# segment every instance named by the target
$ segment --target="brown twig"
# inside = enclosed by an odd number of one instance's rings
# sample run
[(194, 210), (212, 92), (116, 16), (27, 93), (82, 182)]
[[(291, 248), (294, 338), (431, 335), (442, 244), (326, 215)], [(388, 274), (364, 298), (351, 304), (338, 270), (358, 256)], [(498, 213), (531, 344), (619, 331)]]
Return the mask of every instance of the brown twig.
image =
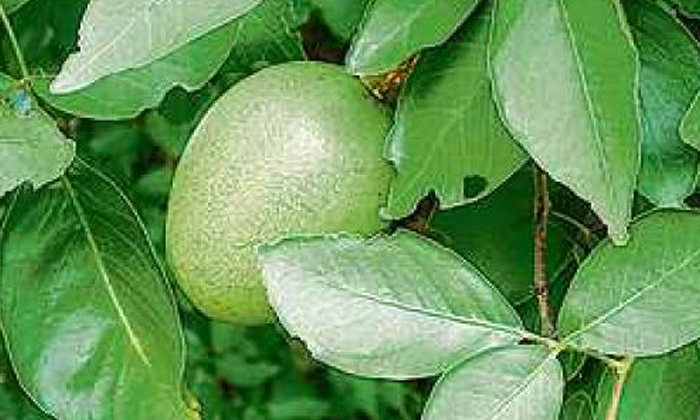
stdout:
[(534, 290), (538, 303), (541, 325), (541, 334), (547, 337), (554, 337), (556, 334), (553, 322), (553, 312), (550, 303), (546, 261), (547, 241), (547, 236), (550, 207), (550, 202), (548, 190), (548, 178), (546, 172), (534, 164), (534, 277)]
[(605, 419), (608, 420), (617, 420), (621, 400), (625, 383), (633, 363), (633, 358), (625, 358), (620, 363), (615, 370), (616, 380), (613, 386), (611, 401), (607, 411)]

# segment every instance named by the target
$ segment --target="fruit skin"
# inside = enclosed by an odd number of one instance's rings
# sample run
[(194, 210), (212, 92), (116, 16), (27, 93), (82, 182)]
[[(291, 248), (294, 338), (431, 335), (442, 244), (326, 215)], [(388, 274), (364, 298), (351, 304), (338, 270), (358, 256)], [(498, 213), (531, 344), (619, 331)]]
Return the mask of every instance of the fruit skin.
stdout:
[(189, 141), (175, 174), (169, 205), (166, 231), (168, 259), (181, 287), (199, 309), (214, 319), (238, 324), (253, 325), (270, 321), (273, 317), (267, 301), (255, 253), (256, 246), (293, 234), (315, 234), (343, 232), (365, 235), (373, 234), (384, 226), (378, 211), (384, 205), (393, 170), (382, 156), (384, 140), (390, 125), (389, 112), (371, 97), (360, 82), (338, 66), (316, 62), (291, 62), (267, 68), (238, 83), (221, 97), (208, 112)]

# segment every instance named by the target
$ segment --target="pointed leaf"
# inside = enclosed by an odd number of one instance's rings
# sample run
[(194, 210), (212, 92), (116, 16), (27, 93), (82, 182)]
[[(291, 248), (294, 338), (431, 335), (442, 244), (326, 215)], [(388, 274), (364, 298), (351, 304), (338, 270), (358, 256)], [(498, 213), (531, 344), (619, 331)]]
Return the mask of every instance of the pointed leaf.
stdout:
[(51, 89), (53, 94), (67, 93), (80, 89), (108, 75), (144, 66), (164, 57), (176, 50), (252, 9), (261, 0), (214, 0), (203, 3), (196, 0), (168, 1), (138, 0), (91, 0), (82, 21), (80, 30), (79, 51), (69, 56), (57, 78), (52, 82)]
[[(411, 213), (417, 201), (432, 190), (437, 194), (442, 207), (452, 207), (482, 198), (501, 184), (525, 162), (527, 156), (512, 139), (502, 124), (492, 97), (487, 67), (487, 45), (489, 37), (491, 6), (482, 5), (470, 22), (442, 47), (428, 52), (422, 57), (409, 79), (400, 98), (394, 127), (389, 137), (387, 157), (395, 163), (398, 173), (393, 182), (388, 202), (388, 212), (395, 219)], [(482, 189), (475, 191), (465, 191), (465, 182), (473, 177), (485, 182)]]
[(348, 69), (352, 74), (363, 75), (379, 74), (389, 71), (423, 48), (439, 45), (447, 40), (475, 8), (480, 0), (383, 0), (373, 2), (365, 17), (346, 59)]
[(20, 382), (41, 407), (59, 420), (144, 420), (160, 419), (189, 420), (197, 417), (182, 398), (183, 346), (178, 317), (163, 268), (157, 260), (144, 228), (123, 192), (110, 180), (79, 160), (61, 180), (60, 184), (32, 193), (23, 191), (13, 200), (2, 224), (0, 248), (0, 317), (9, 352)]
[(638, 67), (636, 54), (618, 0), (541, 0), (519, 1), (497, 0), (493, 37), (490, 48), (491, 66), (496, 95), (504, 118), (512, 133), (531, 155), (552, 177), (568, 186), (578, 195), (591, 203), (593, 209), (607, 225), (610, 236), (619, 244), (625, 242), (639, 162), (640, 125), (638, 97)]
[(692, 193), (695, 187), (698, 168), (698, 154), (680, 139), (678, 128), (681, 120), (700, 86), (700, 49), (694, 38), (683, 26), (681, 22), (662, 7), (650, 0), (626, 1), (625, 10), (641, 60), (640, 82), (643, 124), (642, 159), (638, 182), (639, 191), (657, 205), (682, 207), (685, 198)]
[(39, 79), (34, 83), (35, 91), (51, 105), (63, 111), (82, 117), (103, 120), (112, 120), (133, 118), (143, 110), (157, 106), (162, 100), (166, 93), (176, 86), (180, 86), (189, 91), (200, 89), (219, 69), (229, 56), (233, 48), (233, 59), (239, 58), (237, 65), (241, 67), (287, 61), (304, 59), (300, 39), (290, 29), (291, 13), (288, 0), (267, 0), (257, 6), (249, 13), (181, 47), (164, 57), (142, 67), (109, 75), (77, 91), (62, 95), (52, 95), (49, 88), (49, 80)]
[(290, 333), (303, 339), (316, 358), (341, 369), (363, 376), (403, 379), (437, 374), (468, 354), (519, 341), (522, 332), (519, 319), (507, 302), (472, 266), (455, 254), (410, 232), (401, 232), (391, 237), (378, 237), (367, 241), (347, 236), (294, 238), (263, 249), (261, 260), (269, 299), (281, 322)]
[(562, 308), (559, 321), (560, 332), (566, 341), (581, 348), (590, 348), (604, 353), (646, 356), (662, 354), (700, 338), (700, 307), (697, 303), (700, 298), (700, 241), (700, 213), (668, 210), (656, 212), (637, 221), (631, 229), (631, 239), (626, 247), (616, 247), (605, 241), (583, 262), (574, 278)]
[(466, 360), (446, 373), (437, 383), (425, 408), (422, 420), (557, 420), (561, 406), (564, 384), (561, 368), (555, 356), (542, 347), (508, 347), (486, 352)]
[(0, 103), (0, 197), (24, 182), (30, 182), (34, 188), (38, 188), (59, 177), (71, 163), (75, 152), (75, 146), (73, 142), (65, 138), (50, 118), (40, 111), (31, 110), (26, 114), (10, 109), (7, 105)]
[[(623, 389), (617, 420), (697, 420), (700, 409), (700, 361), (696, 347), (692, 345), (666, 355), (655, 358), (636, 360), (628, 376)], [(604, 420), (611, 398), (614, 376), (609, 372), (606, 376), (598, 392), (598, 402), (597, 419)]]

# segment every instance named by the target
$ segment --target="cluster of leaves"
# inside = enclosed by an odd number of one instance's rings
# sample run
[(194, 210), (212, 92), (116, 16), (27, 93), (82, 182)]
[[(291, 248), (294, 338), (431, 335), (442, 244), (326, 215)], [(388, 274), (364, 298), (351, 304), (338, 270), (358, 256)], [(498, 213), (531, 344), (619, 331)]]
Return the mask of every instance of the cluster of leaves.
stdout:
[[(195, 2), (84, 0), (64, 4), (47, 0), (0, 0), (3, 24), (0, 124), (0, 320), (8, 354), (0, 366), (1, 418), (45, 418), (34, 406), (59, 419), (175, 419), (416, 418), (425, 382), (386, 382), (439, 377), (423, 410), (423, 420), (478, 419), (696, 419), (700, 413), (700, 308), (700, 217), (695, 210), (700, 141), (700, 22), (700, 8), (694, 0), (443, 0), (384, 0), (351, 2), (327, 0), (217, 0), (203, 8)], [(270, 300), (285, 331), (301, 339), (315, 359), (356, 376), (323, 368), (276, 328), (238, 329), (204, 320), (171, 288), (162, 261), (164, 211), (173, 170), (193, 127), (215, 98), (238, 80), (267, 65), (306, 58), (337, 60), (395, 108), (394, 126), (387, 139), (386, 156), (397, 168), (384, 215), (397, 221), (398, 231), (368, 240), (345, 235), (289, 238), (261, 249), (260, 259)], [(548, 288), (533, 289), (533, 279), (549, 278)], [(533, 230), (533, 200), (538, 216)], [(545, 172), (554, 182), (541, 182)]]

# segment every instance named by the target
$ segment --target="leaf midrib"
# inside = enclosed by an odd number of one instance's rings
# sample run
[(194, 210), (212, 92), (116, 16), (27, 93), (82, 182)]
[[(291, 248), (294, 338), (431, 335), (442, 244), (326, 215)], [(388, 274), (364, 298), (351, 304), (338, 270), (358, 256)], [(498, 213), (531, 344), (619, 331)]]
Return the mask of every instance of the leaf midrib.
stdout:
[(642, 288), (620, 303), (601, 315), (586, 326), (574, 332), (566, 337), (563, 341), (569, 341), (573, 340), (605, 322), (651, 291), (655, 289), (664, 283), (668, 277), (684, 269), (696, 259), (700, 254), (700, 248), (698, 248), (687, 257), (676, 267), (662, 274), (657, 281), (652, 282)]
[(101, 278), (106, 288), (109, 298), (112, 303), (123, 326), (131, 344), (138, 356), (145, 365), (150, 366), (150, 361), (124, 310), (111, 283), (111, 278), (107, 270), (95, 239), (92, 230), (72, 185), (67, 176), (61, 176), (61, 181), (67, 193), (74, 208), (80, 224), (83, 229), (87, 241), (91, 250)]
[(608, 200), (606, 213), (610, 206), (615, 204), (615, 190), (612, 185), (612, 176), (610, 172), (610, 167), (609, 158), (605, 149), (594, 109), (590, 92), (589, 92), (587, 79), (584, 71), (582, 59), (578, 51), (578, 49), (566, 8), (561, 0), (555, 0), (562, 18), (566, 31), (565, 32), (571, 48), (572, 55), (574, 59), (577, 73), (581, 82), (581, 92), (585, 98), (587, 114), (594, 134), (594, 139), (593, 143), (595, 152), (598, 157), (598, 165), (603, 175)]

